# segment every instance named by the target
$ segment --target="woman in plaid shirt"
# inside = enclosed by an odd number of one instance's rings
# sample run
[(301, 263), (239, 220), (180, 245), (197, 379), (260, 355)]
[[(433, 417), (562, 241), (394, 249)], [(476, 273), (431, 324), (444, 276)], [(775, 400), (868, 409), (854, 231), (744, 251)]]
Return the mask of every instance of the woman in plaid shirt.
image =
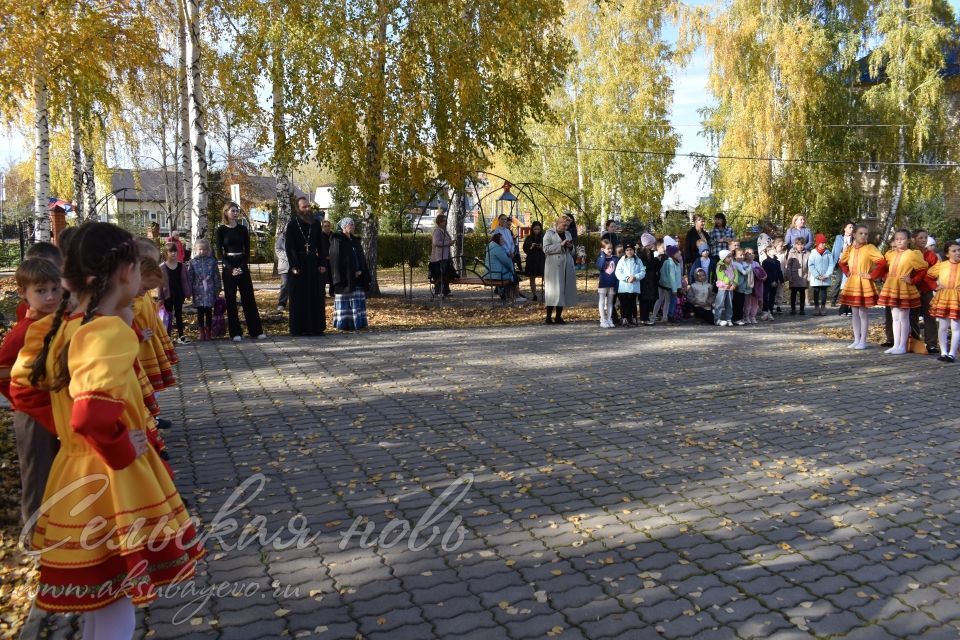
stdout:
[(711, 256), (718, 257), (720, 251), (729, 249), (729, 242), (735, 238), (733, 230), (727, 226), (727, 221), (726, 216), (722, 213), (716, 213), (714, 220), (714, 228), (710, 230), (709, 240)]

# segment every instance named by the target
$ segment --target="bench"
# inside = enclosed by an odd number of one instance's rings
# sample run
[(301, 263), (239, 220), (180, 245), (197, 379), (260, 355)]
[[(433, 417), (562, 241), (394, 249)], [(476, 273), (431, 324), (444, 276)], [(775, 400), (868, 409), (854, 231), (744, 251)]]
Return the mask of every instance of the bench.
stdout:
[(448, 285), (474, 285), (491, 287), (508, 286), (513, 285), (513, 280), (508, 280), (488, 279), (478, 276), (474, 277), (462, 277), (449, 281)]
[[(482, 261), (475, 257), (461, 270), (461, 276), (457, 278), (447, 281), (448, 286), (455, 286), (459, 285), (470, 286), (482, 286), (490, 288), (492, 300), (495, 300), (495, 294), (496, 288), (501, 287), (513, 286), (513, 280), (506, 280), (494, 278), (489, 278), (481, 274), (481, 270), (485, 272), (486, 266)], [(431, 298), (437, 297), (434, 291), (435, 280), (432, 276), (428, 276), (428, 281), (430, 284)]]

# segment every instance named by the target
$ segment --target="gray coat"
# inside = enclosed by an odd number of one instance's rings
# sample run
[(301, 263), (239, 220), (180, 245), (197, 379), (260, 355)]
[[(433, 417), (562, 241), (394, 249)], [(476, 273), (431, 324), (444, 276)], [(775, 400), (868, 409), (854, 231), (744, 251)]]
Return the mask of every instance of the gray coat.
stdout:
[(575, 270), (572, 249), (564, 249), (561, 245), (564, 239), (572, 240), (570, 233), (565, 231), (563, 239), (555, 229), (549, 229), (544, 233), (543, 248), (545, 255), (544, 288), (544, 305), (554, 307), (570, 307), (577, 303)]
[(278, 274), (286, 274), (289, 270), (289, 262), (285, 248), (286, 242), (286, 233), (279, 229), (275, 241), (275, 254), (277, 262), (277, 266)]

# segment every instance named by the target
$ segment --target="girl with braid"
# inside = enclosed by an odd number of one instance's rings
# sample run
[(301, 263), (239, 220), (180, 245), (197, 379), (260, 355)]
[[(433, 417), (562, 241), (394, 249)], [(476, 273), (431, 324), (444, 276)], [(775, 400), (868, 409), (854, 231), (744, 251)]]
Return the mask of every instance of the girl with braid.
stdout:
[(159, 265), (160, 255), (156, 245), (148, 239), (138, 239), (137, 242), (142, 260), (140, 264), (141, 283), (139, 292), (133, 303), (134, 315), (134, 327), (141, 335), (139, 361), (156, 393), (177, 384), (172, 366), (178, 362), (173, 346), (159, 317), (158, 308), (149, 292), (164, 284), (163, 273)]
[(141, 286), (137, 243), (128, 232), (108, 223), (87, 223), (76, 233), (66, 252), (62, 281), (76, 299), (76, 312), (67, 314), (69, 296), (65, 296), (57, 311), (30, 329), (46, 328), (36, 357), (20, 354), (13, 368), (12, 394), (17, 407), (55, 430), (62, 446), (53, 463), (31, 544), (40, 557), (40, 578), (35, 605), (47, 611), (83, 613), (85, 638), (132, 638), (135, 628), (135, 606), (155, 600), (157, 587), (190, 578), (203, 551), (187, 511), (157, 452), (149, 446), (146, 430), (153, 421), (145, 407), (135, 368), (139, 346), (132, 324), (131, 304)]

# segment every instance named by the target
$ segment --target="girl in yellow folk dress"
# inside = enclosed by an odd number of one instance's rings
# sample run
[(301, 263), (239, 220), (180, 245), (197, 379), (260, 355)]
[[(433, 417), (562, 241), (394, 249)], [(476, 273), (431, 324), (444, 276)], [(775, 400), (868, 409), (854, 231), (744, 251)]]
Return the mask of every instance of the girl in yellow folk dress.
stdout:
[[(941, 352), (938, 361), (950, 363), (956, 362), (960, 343), (960, 243), (954, 241), (946, 242), (944, 250), (947, 259), (929, 268), (927, 275), (937, 281), (936, 293), (930, 307), (930, 316), (937, 318), (939, 345)], [(951, 337), (948, 349), (948, 330)]]
[(53, 464), (31, 544), (40, 555), (40, 580), (36, 605), (45, 610), (84, 613), (84, 638), (131, 638), (135, 627), (134, 605), (154, 600), (157, 587), (191, 578), (198, 558), (204, 555), (198, 536), (170, 476), (156, 451), (148, 445), (147, 429), (153, 421), (147, 409), (136, 369), (138, 339), (132, 328), (132, 301), (140, 286), (138, 247), (130, 234), (109, 223), (89, 223), (78, 231), (67, 249), (62, 280), (76, 300), (76, 313), (67, 314), (68, 296), (49, 322), (35, 322), (35, 327), (46, 331), (37, 357), (21, 352), (13, 369), (12, 395), (17, 408), (54, 427), (62, 445)]
[(155, 391), (158, 392), (176, 385), (176, 379), (172, 367), (177, 361), (173, 346), (159, 317), (157, 306), (149, 292), (163, 284), (163, 273), (159, 265), (160, 254), (156, 246), (148, 239), (138, 239), (138, 247), (142, 258), (140, 291), (134, 300), (134, 327), (141, 337), (139, 352), (139, 361)]
[(886, 268), (885, 280), (877, 302), (878, 305), (889, 307), (892, 315), (894, 344), (892, 348), (885, 350), (887, 354), (898, 355), (907, 353), (911, 328), (910, 323), (911, 309), (921, 307), (921, 297), (917, 285), (925, 276), (929, 266), (920, 251), (909, 249), (911, 235), (908, 229), (900, 229), (895, 234), (893, 241), (893, 248), (885, 254)]
[(854, 340), (847, 348), (866, 349), (867, 345), (869, 325), (868, 309), (877, 303), (877, 289), (873, 280), (882, 273), (886, 263), (884, 258), (876, 247), (868, 242), (869, 229), (864, 225), (859, 225), (855, 228), (853, 243), (844, 250), (839, 261), (840, 266), (847, 279), (840, 297), (840, 305), (852, 307), (852, 324)]

